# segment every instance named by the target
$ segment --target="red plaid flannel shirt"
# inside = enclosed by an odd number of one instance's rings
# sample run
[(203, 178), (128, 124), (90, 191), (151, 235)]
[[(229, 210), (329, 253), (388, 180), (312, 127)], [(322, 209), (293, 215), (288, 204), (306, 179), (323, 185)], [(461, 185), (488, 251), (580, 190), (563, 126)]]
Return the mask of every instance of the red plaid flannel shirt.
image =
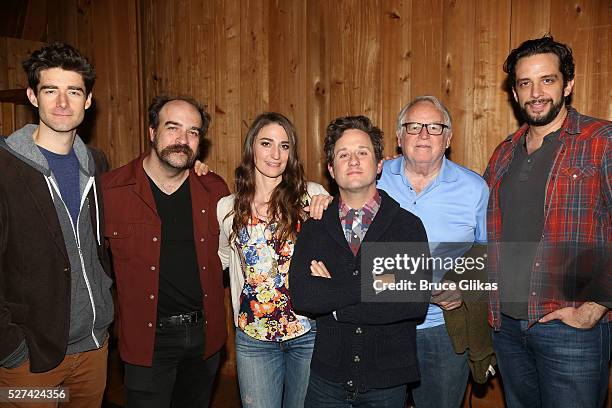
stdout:
[[(543, 315), (567, 306), (577, 307), (583, 302), (567, 299), (567, 292), (563, 289), (576, 282), (576, 274), (584, 273), (584, 265), (588, 265), (588, 256), (582, 256), (582, 268), (568, 268), (568, 263), (584, 254), (585, 247), (605, 256), (607, 261), (602, 268), (600, 263), (597, 279), (590, 285), (596, 285), (607, 301), (612, 301), (612, 274), (610, 263), (612, 232), (612, 122), (582, 115), (569, 106), (568, 113), (560, 134), (560, 145), (547, 182), (544, 209), (544, 226), (532, 268), (528, 309), (529, 326), (536, 323)], [(484, 176), (490, 188), (490, 194), (487, 212), (487, 230), (489, 249), (488, 269), (490, 282), (498, 282), (500, 267), (499, 251), (501, 247), (502, 225), (499, 197), (500, 184), (509, 167), (520, 138), (529, 128), (524, 124), (519, 130), (499, 144), (492, 155)], [(501, 326), (499, 292), (491, 292), (489, 322), (497, 331)], [(607, 321), (612, 321), (612, 311), (603, 317)]]

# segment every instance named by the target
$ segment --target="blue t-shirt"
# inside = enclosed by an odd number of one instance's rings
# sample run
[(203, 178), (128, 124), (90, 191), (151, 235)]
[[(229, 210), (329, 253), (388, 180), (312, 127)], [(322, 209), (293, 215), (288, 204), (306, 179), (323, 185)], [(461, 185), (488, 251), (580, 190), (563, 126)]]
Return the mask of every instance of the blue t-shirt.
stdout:
[[(473, 242), (486, 243), (486, 213), (489, 191), (484, 179), (476, 173), (449, 160), (444, 157), (439, 174), (427, 187), (418, 194), (413, 189), (404, 172), (404, 156), (384, 162), (382, 174), (377, 186), (386, 192), (404, 208), (420, 218), (424, 224), (430, 245), (430, 252), (433, 257), (460, 257), (467, 251)], [(420, 329), (432, 327), (444, 324), (442, 309), (436, 305), (430, 304), (425, 322), (416, 328)], [(437, 244), (447, 242), (467, 243), (466, 245), (442, 246)], [(434, 279), (439, 280), (445, 271), (434, 271)]]
[(79, 162), (73, 148), (68, 154), (64, 155), (55, 153), (38, 146), (39, 150), (44, 155), (53, 174), (58, 183), (61, 196), (70, 214), (74, 224), (76, 224), (80, 208)]

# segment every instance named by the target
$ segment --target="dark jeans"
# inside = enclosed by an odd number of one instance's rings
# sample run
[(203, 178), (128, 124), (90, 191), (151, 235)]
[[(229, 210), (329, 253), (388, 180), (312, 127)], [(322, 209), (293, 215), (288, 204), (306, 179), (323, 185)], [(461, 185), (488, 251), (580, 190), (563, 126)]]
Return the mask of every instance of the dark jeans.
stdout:
[(421, 377), (421, 381), (415, 384), (410, 384), (414, 401), (418, 408), (459, 408), (462, 403), (469, 375), (469, 369), (467, 353), (457, 354), (454, 349), (445, 325), (439, 325), (431, 328), (417, 329), (417, 353)]
[(538, 323), (527, 329), (527, 320), (518, 320), (502, 315), (501, 331), (493, 333), (493, 342), (502, 379), (507, 407), (512, 408), (600, 408), (604, 402), (608, 384), (610, 353), (610, 331), (608, 323), (600, 323), (590, 330), (576, 329), (557, 320), (546, 323)]
[(381, 389), (371, 389), (362, 393), (355, 391), (350, 391), (344, 388), (343, 384), (331, 382), (317, 375), (311, 370), (304, 408), (309, 408), (403, 408), (405, 403), (407, 386), (403, 385)]
[(217, 353), (204, 361), (203, 356), (205, 343), (204, 323), (201, 321), (192, 325), (184, 325), (157, 328), (152, 366), (148, 367), (125, 364), (126, 408), (162, 408), (175, 407), (185, 408), (192, 407), (205, 408), (209, 406), (214, 381), (219, 365), (220, 353)]

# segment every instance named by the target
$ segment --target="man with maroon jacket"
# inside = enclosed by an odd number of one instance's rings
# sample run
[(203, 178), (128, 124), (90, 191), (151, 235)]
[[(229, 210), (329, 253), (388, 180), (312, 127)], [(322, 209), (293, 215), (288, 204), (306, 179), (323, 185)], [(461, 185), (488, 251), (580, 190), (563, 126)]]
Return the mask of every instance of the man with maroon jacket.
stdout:
[(217, 255), (219, 228), (216, 218), (216, 201), (230, 193), (226, 183), (213, 172), (199, 178), (190, 170), (198, 153), (198, 147), (208, 128), (210, 117), (194, 100), (183, 98), (158, 97), (149, 108), (150, 151), (124, 166), (105, 175), (103, 181), (106, 229), (105, 236), (111, 250), (118, 291), (119, 331), (119, 351), (124, 364), (127, 407), (208, 407), (214, 380), (219, 364), (219, 351), (226, 341), (226, 333), (221, 264)]

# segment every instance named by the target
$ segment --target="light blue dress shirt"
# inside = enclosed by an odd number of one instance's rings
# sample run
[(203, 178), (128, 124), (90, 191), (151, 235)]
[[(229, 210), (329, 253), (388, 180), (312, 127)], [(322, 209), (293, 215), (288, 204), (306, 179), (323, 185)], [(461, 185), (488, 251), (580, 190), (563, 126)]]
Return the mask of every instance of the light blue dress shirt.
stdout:
[[(460, 257), (468, 250), (473, 242), (486, 243), (486, 213), (489, 191), (484, 179), (476, 173), (449, 160), (444, 157), (440, 171), (434, 180), (418, 194), (412, 187), (404, 172), (404, 156), (384, 162), (382, 173), (377, 187), (385, 191), (405, 209), (419, 217), (424, 224), (430, 245), (431, 255), (437, 257)], [(430, 304), (425, 322), (418, 326), (417, 329), (429, 328), (444, 324), (442, 309), (436, 305)], [(447, 242), (465, 243), (465, 245), (444, 246), (438, 244)], [(445, 271), (434, 271), (434, 279), (439, 280)]]

